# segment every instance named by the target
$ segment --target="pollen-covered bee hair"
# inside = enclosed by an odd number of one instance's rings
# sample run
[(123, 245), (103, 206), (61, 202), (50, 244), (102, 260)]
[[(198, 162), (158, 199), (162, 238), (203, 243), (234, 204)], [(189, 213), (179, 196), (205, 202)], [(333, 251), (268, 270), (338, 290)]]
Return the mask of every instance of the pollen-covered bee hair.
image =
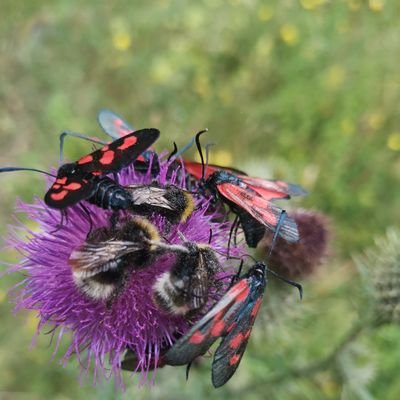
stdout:
[(108, 301), (114, 297), (122, 290), (131, 271), (144, 268), (152, 262), (156, 256), (165, 251), (187, 251), (181, 246), (162, 243), (157, 228), (147, 219), (140, 217), (133, 217), (112, 228), (104, 227), (93, 231), (83, 245), (73, 250), (69, 258), (69, 262), (75, 284), (84, 294), (94, 300), (101, 301)]
[(187, 252), (177, 252), (176, 260), (170, 271), (165, 272), (158, 278), (153, 286), (153, 302), (162, 310), (167, 313), (179, 315), (183, 315), (199, 312), (207, 302), (209, 297), (210, 288), (217, 286), (216, 277), (216, 273), (221, 270), (221, 266), (214, 250), (209, 246), (205, 244), (198, 244), (194, 242), (185, 242), (182, 246), (187, 249)]
[(125, 190), (130, 194), (132, 202), (130, 208), (135, 212), (141, 215), (151, 215), (153, 212), (163, 216), (172, 224), (180, 222), (185, 222), (187, 218), (191, 215), (194, 209), (194, 201), (191, 193), (176, 186), (171, 184), (162, 187), (155, 183), (148, 185), (130, 185), (125, 187)]

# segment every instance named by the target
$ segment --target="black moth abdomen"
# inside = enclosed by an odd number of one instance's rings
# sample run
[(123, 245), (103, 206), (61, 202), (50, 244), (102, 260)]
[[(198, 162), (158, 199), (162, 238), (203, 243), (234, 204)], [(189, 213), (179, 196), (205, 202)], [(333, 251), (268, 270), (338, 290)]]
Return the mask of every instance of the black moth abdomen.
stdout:
[(113, 180), (107, 177), (102, 177), (104, 178), (99, 179), (96, 185), (96, 190), (94, 194), (87, 200), (91, 203), (101, 208), (105, 209), (109, 209), (114, 211), (127, 209), (131, 203), (131, 198), (129, 193), (120, 185)]

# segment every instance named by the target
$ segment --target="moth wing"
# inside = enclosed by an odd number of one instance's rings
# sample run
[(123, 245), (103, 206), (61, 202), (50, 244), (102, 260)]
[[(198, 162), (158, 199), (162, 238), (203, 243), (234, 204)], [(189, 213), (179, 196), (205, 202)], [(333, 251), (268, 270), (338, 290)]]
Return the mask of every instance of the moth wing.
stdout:
[(172, 347), (165, 355), (165, 360), (168, 365), (184, 365), (189, 363), (199, 356), (204, 354), (216, 340), (224, 334), (229, 324), (235, 317), (242, 306), (243, 299), (247, 296), (249, 290), (246, 279), (240, 279), (235, 285), (231, 287), (215, 306), (202, 318), (181, 338)]
[(270, 180), (261, 178), (239, 175), (240, 179), (243, 181), (254, 190), (264, 197), (268, 199), (280, 199), (289, 198), (293, 196), (303, 196), (308, 193), (299, 185), (286, 182), (278, 180)]
[[(274, 231), (277, 227), (282, 210), (271, 202), (261, 196), (246, 185), (244, 186), (239, 186), (229, 182), (218, 184), (217, 188), (220, 194), (234, 204), (247, 212), (258, 221), (265, 225), (269, 230)], [(299, 235), (296, 222), (291, 217), (286, 217), (281, 226), (280, 225), (279, 235), (286, 240), (292, 242), (298, 241)]]
[[(234, 174), (240, 174), (240, 176), (246, 176), (245, 172), (239, 170), (234, 168), (229, 167), (225, 167), (213, 164), (208, 164), (205, 168), (205, 179), (207, 179), (210, 175), (219, 170), (223, 170), (228, 171)], [(201, 179), (202, 175), (202, 164), (198, 162), (192, 161), (184, 160), (184, 164), (186, 171), (193, 175), (197, 180)]]
[(117, 114), (110, 110), (106, 109), (103, 109), (98, 112), (97, 119), (100, 126), (105, 132), (107, 134), (114, 139), (118, 139), (134, 131), (134, 128), (129, 124), (121, 117)]
[(157, 129), (151, 128), (136, 131), (122, 137), (85, 156), (82, 157), (76, 162), (78, 170), (85, 173), (99, 172), (99, 175), (104, 175), (110, 173), (116, 172), (132, 163), (147, 149), (158, 139), (160, 133)]
[(49, 207), (57, 209), (64, 209), (92, 196), (96, 189), (95, 180), (87, 180), (77, 175), (70, 177), (57, 178), (45, 195), (44, 200)]
[(262, 299), (263, 292), (261, 292), (256, 299), (251, 301), (241, 310), (228, 333), (223, 338), (214, 355), (212, 367), (212, 382), (215, 388), (223, 385), (232, 377), (239, 365), (246, 348)]

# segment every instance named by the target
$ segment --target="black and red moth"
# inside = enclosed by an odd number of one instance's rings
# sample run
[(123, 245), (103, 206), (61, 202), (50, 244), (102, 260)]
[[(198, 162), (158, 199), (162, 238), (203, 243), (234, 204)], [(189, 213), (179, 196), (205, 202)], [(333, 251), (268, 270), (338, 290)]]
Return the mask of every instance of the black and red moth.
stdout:
[(239, 365), (246, 348), (256, 318), (261, 305), (267, 281), (267, 271), (293, 286), (297, 287), (302, 298), (302, 288), (299, 284), (281, 277), (271, 270), (262, 262), (256, 262), (247, 273), (236, 279), (234, 283), (213, 308), (204, 316), (182, 337), (166, 352), (163, 358), (164, 365), (180, 365), (191, 364), (197, 357), (206, 353), (214, 342), (221, 337), (221, 341), (214, 355), (212, 366), (212, 382), (215, 388), (222, 386), (232, 377)]
[[(307, 194), (302, 187), (282, 181), (251, 177), (238, 170), (214, 165), (205, 165), (201, 163), (185, 161), (185, 169), (191, 175), (200, 181), (200, 188), (208, 190), (214, 198), (220, 198), (236, 214), (243, 229), (247, 245), (255, 248), (267, 230), (275, 231), (282, 211), (272, 200), (289, 199), (293, 196), (297, 196)], [(279, 235), (288, 241), (295, 242), (299, 240), (299, 235), (296, 222), (288, 216), (280, 227)], [(196, 137), (196, 141), (201, 157), (202, 157), (199, 139), (200, 132)]]
[[(118, 139), (127, 135), (134, 131), (135, 129), (119, 115), (112, 111), (107, 109), (103, 109), (98, 112), (97, 119), (100, 126), (104, 131), (107, 134), (114, 139)], [(159, 161), (156, 153), (151, 150), (147, 150), (138, 156), (134, 163), (135, 171), (146, 173), (151, 164), (151, 170), (152, 176), (158, 176), (160, 169)]]
[(178, 340), (164, 356), (164, 362), (169, 365), (185, 365), (190, 363), (197, 357), (206, 353), (212, 344), (220, 338), (222, 339), (214, 355), (212, 366), (212, 382), (215, 388), (225, 384), (232, 376), (238, 367), (246, 348), (249, 337), (263, 298), (266, 284), (266, 267), (264, 263), (258, 262), (232, 286), (212, 309), (191, 328), (187, 334)]
[(46, 194), (44, 199), (46, 204), (50, 207), (58, 209), (64, 209), (86, 199), (90, 201), (90, 198), (95, 195), (101, 182), (101, 177), (108, 174), (117, 172), (123, 168), (133, 163), (137, 158), (141, 154), (157, 140), (159, 136), (159, 130), (152, 128), (136, 131), (118, 139), (89, 154), (82, 157), (76, 162), (62, 165), (57, 172), (57, 176), (55, 181)]

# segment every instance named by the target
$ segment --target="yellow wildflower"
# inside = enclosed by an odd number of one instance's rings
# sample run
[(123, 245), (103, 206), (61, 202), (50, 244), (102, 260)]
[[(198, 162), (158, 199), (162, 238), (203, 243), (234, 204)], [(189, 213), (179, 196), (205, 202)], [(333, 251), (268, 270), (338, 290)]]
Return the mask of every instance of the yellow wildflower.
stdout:
[(266, 5), (263, 5), (259, 8), (258, 13), (258, 18), (262, 21), (269, 21), (273, 16), (273, 10), (270, 6)]
[(152, 78), (154, 82), (162, 83), (166, 82), (170, 79), (171, 79), (174, 73), (174, 72), (170, 64), (165, 60), (159, 60), (153, 65), (152, 66), (150, 72)]
[(384, 0), (369, 0), (368, 4), (371, 11), (372, 10), (374, 12), (380, 12), (383, 10), (384, 6)]
[(325, 0), (300, 0), (300, 2), (303, 8), (307, 10), (313, 10), (317, 8), (325, 3)]
[(280, 36), (284, 43), (291, 46), (297, 44), (299, 40), (299, 32), (296, 26), (295, 26), (291, 24), (284, 24), (280, 29)]
[(131, 36), (126, 32), (116, 32), (112, 37), (112, 41), (113, 45), (117, 50), (124, 51), (128, 50), (131, 46), (132, 42)]
[[(233, 161), (233, 158), (232, 153), (226, 150), (214, 150), (214, 149), (210, 151), (209, 156), (209, 163), (212, 164), (216, 164), (222, 166), (231, 166)], [(198, 153), (196, 153), (195, 158), (196, 161), (199, 162), (201, 161), (200, 157)]]
[(392, 150), (396, 151), (400, 151), (400, 132), (397, 132), (390, 134), (387, 140), (387, 147)]
[(356, 11), (360, 9), (361, 5), (361, 0), (349, 0), (348, 3), (349, 8), (353, 11)]
[(384, 115), (380, 112), (378, 111), (376, 111), (367, 116), (367, 123), (369, 127), (373, 130), (379, 130), (383, 125), (385, 119)]
[(36, 332), (37, 329), (38, 319), (36, 312), (37, 311), (30, 311), (26, 320), (26, 325), (25, 325), (28, 332), (32, 333)]

